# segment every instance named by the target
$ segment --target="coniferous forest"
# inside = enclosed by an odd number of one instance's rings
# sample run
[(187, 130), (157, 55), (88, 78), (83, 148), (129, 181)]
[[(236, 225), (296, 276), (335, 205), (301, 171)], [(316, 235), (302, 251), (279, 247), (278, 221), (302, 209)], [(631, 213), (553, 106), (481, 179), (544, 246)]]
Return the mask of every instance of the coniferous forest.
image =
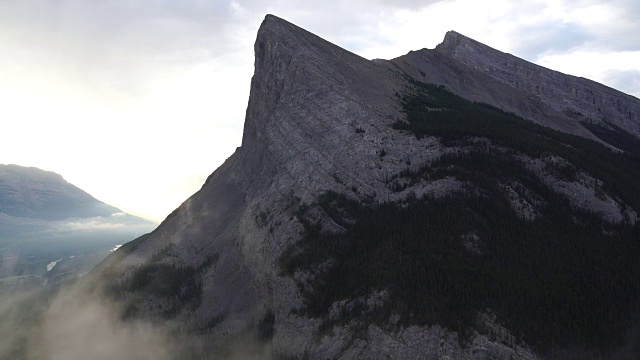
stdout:
[[(600, 190), (630, 209), (640, 210), (640, 162), (635, 151), (640, 149), (640, 142), (618, 128), (591, 125), (594, 134), (625, 151), (617, 151), (596, 142), (543, 127), (492, 107), (467, 101), (438, 86), (414, 82), (400, 97), (407, 118), (390, 125), (399, 131), (408, 131), (418, 137), (437, 136), (444, 146), (462, 150), (443, 154), (437, 160), (396, 175), (410, 181), (403, 186), (389, 184), (391, 191), (402, 191), (413, 183), (453, 177), (466, 185), (441, 198), (408, 196), (405, 201), (380, 203), (364, 202), (350, 195), (327, 191), (313, 203), (300, 206), (297, 215), (305, 230), (303, 239), (286, 250), (280, 258), (282, 274), (292, 275), (300, 271), (314, 274), (307, 280), (297, 280), (305, 301), (299, 312), (308, 316), (325, 318), (324, 328), (329, 332), (334, 325), (374, 322), (384, 327), (437, 324), (458, 332), (463, 344), (475, 332), (486, 332), (478, 321), (478, 313), (494, 314), (516, 337), (544, 353), (551, 354), (554, 349), (574, 347), (605, 355), (619, 347), (640, 316), (640, 224), (627, 217), (621, 222), (606, 221), (601, 214), (572, 206), (568, 198), (555, 191), (536, 174), (523, 158), (561, 157), (567, 164), (545, 169), (562, 181), (575, 181), (580, 172), (602, 181)], [(504, 189), (505, 184), (516, 184), (521, 193), (538, 199), (535, 218), (524, 219), (515, 212)], [(307, 210), (317, 206), (346, 231), (341, 233), (322, 232), (320, 224), (308, 219)], [(362, 300), (382, 290), (386, 295), (380, 308), (373, 309)], [(328, 316), (333, 304), (340, 301), (347, 304), (337, 318)], [(474, 140), (479, 138), (487, 139), (491, 146)]]

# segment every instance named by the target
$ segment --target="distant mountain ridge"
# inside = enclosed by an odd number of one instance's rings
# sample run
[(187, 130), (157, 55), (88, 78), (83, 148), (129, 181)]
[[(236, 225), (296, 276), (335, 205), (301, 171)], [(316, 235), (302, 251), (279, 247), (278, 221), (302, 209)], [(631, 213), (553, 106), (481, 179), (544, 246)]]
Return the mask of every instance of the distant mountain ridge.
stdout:
[(0, 165), (0, 293), (10, 293), (14, 290), (59, 283), (76, 277), (84, 273), (110, 253), (112, 249), (151, 230), (155, 224), (141, 218), (124, 213), (119, 209), (100, 201), (81, 189), (65, 180), (57, 173), (36, 168), (13, 165)]
[(48, 220), (58, 220), (75, 217), (82, 218), (101, 216), (106, 217), (122, 211), (117, 208), (103, 203), (79, 188), (69, 183), (60, 175), (50, 171), (46, 171), (33, 167), (24, 167), (16, 165), (0, 165), (0, 212), (11, 216), (33, 218)]

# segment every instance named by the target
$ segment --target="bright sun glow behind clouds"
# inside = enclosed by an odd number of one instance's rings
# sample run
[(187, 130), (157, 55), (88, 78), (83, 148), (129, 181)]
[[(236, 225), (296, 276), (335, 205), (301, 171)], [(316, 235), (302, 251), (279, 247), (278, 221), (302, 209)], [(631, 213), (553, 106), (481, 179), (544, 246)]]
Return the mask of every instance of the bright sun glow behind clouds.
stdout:
[[(231, 78), (248, 71), (218, 71), (215, 64), (204, 63), (179, 71), (164, 71), (165, 78), (158, 81), (142, 94), (129, 97), (124, 94), (98, 91), (92, 92), (68, 83), (63, 79), (32, 79), (28, 75), (15, 80), (0, 71), (0, 76), (19, 86), (11, 89), (1, 85), (0, 95), (4, 100), (3, 119), (10, 119), (4, 127), (7, 135), (0, 146), (6, 162), (41, 167), (61, 173), (68, 180), (100, 199), (120, 207), (126, 211), (155, 219), (167, 214), (202, 184), (205, 176), (222, 163), (239, 143), (241, 138), (242, 120), (234, 109), (245, 107), (248, 93), (249, 76), (243, 79)], [(139, 209), (126, 204), (131, 201), (143, 204)], [(229, 84), (236, 83), (243, 88), (229, 90)]]
[(201, 0), (132, 2), (123, 0), (90, 1), (0, 0), (0, 117), (4, 134), (0, 147), (0, 162), (39, 167), (60, 173), (68, 180), (101, 200), (136, 215), (159, 221), (201, 186), (207, 176), (239, 147), (253, 66), (253, 44), (258, 27), (266, 12), (278, 15), (367, 58), (389, 58), (439, 43), (447, 30), (455, 30), (494, 47), (551, 68), (600, 81), (638, 96), (640, 92), (640, 45), (638, 17), (640, 6), (633, 0), (534, 0), (530, 1), (418, 0), (385, 1), (381, 0), (327, 1), (318, 4), (299, 1), (221, 0), (205, 1)]
[(69, 181), (102, 200), (131, 213), (158, 220), (169, 213), (197, 189), (209, 173), (223, 162), (240, 143), (242, 126), (241, 109), (246, 108), (252, 63), (250, 50), (245, 54), (232, 52), (218, 57), (189, 54), (183, 58), (171, 58), (170, 54), (136, 54), (130, 55), (131, 65), (126, 59), (104, 58), (93, 63), (71, 64), (85, 55), (82, 47), (64, 49), (78, 54), (60, 54), (49, 46), (31, 48), (26, 44), (13, 45), (10, 54), (0, 59), (0, 97), (2, 101), (1, 114), (5, 136), (0, 144), (1, 162), (40, 167), (60, 173)]

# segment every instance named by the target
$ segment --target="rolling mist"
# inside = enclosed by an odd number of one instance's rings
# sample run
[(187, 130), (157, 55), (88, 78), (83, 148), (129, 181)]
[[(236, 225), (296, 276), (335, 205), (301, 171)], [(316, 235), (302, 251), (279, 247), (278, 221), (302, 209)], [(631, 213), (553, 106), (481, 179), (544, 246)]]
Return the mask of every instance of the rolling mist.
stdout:
[(0, 295), (0, 359), (124, 359), (147, 359), (162, 360), (188, 358), (227, 359), (273, 359), (270, 343), (260, 340), (253, 329), (248, 329), (242, 335), (233, 337), (222, 343), (209, 341), (207, 336), (182, 331), (184, 324), (164, 319), (143, 319), (127, 316), (126, 309), (127, 301), (111, 300), (88, 274), (85, 278), (53, 286), (27, 290)]

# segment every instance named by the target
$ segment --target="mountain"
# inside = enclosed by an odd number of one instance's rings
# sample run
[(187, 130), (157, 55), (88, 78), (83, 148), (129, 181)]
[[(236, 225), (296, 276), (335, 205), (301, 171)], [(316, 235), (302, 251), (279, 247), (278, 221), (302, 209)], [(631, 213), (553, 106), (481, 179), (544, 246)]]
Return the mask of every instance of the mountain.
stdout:
[(545, 69), (451, 32), (435, 50), (422, 49), (391, 60), (366, 60), (273, 15), (266, 16), (255, 42), (255, 66), (241, 147), (209, 177), (203, 187), (164, 220), (154, 231), (124, 245), (93, 270), (105, 297), (121, 303), (125, 320), (144, 319), (168, 326), (174, 334), (201, 340), (197, 348), (209, 356), (296, 358), (450, 358), (463, 359), (599, 357), (630, 358), (637, 354), (640, 283), (640, 226), (636, 219), (640, 204), (640, 148), (637, 113), (640, 100), (594, 82)]
[(469, 100), (487, 103), (549, 127), (588, 138), (597, 139), (580, 123), (612, 124), (635, 136), (640, 136), (640, 110), (637, 98), (587, 79), (571, 76), (536, 65), (509, 54), (503, 53), (453, 31), (449, 31), (445, 36), (445, 40), (434, 49), (421, 49), (392, 60), (392, 64), (418, 81), (444, 85), (451, 91)]
[(154, 224), (143, 219), (124, 213), (119, 209), (99, 201), (84, 191), (64, 180), (60, 174), (31, 167), (24, 167), (16, 165), (0, 165), (0, 270), (0, 293), (12, 292), (19, 288), (27, 288), (47, 283), (53, 283), (76, 277), (86, 272), (110, 253), (114, 247), (152, 230)]
[(58, 220), (73, 217), (85, 218), (100, 216), (109, 216), (114, 213), (120, 213), (120, 210), (97, 200), (87, 193), (66, 181), (58, 174), (32, 167), (25, 167), (14, 165), (0, 165), (0, 211), (10, 216), (34, 218), (48, 220)]

